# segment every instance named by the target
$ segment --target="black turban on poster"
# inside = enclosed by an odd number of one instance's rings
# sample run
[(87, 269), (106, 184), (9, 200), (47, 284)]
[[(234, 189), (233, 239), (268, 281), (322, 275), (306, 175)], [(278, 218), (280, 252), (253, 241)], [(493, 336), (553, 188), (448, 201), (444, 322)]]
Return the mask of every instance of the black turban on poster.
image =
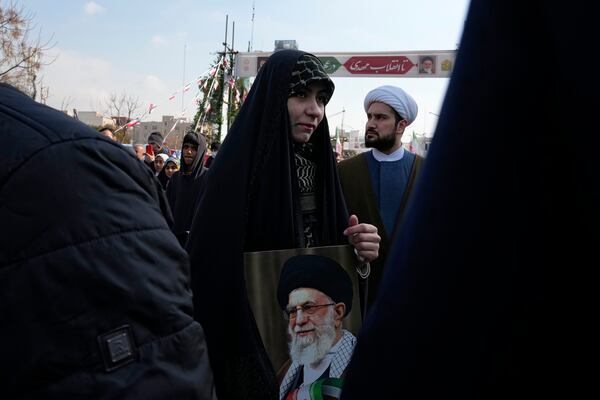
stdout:
[(343, 302), (346, 306), (345, 316), (351, 311), (353, 295), (352, 284), (350, 278), (344, 269), (334, 260), (328, 257), (317, 255), (300, 255), (291, 258), (286, 261), (281, 272), (277, 294), (277, 298), (280, 306), (283, 310), (287, 306), (289, 293), (298, 288), (312, 288), (318, 290), (331, 298), (336, 303)]

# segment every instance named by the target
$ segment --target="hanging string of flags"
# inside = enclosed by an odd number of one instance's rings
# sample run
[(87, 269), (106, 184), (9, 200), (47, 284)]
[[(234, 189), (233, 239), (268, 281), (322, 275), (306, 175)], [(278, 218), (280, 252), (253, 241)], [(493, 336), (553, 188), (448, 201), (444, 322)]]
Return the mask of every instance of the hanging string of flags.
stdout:
[(148, 109), (141, 115), (130, 120), (130, 121), (123, 125), (118, 128), (114, 133), (116, 133), (125, 128), (131, 128), (141, 123), (141, 121), (146, 115), (151, 114), (152, 110), (158, 107), (158, 106), (152, 103), (150, 103)]
[[(200, 133), (203, 134), (204, 124), (205, 120), (211, 109), (211, 104), (207, 100), (204, 111), (198, 119), (195, 128), (194, 126), (194, 131), (197, 131), (200, 126)], [(226, 61), (225, 56), (222, 56), (215, 67), (210, 70), (210, 76), (215, 77), (217, 73), (221, 66), (225, 67), (225, 63)], [(206, 98), (210, 99), (213, 92), (217, 90), (219, 86), (219, 83), (217, 79), (212, 79), (211, 86), (207, 93)], [(203, 87), (205, 91), (208, 83), (208, 78), (204, 83)]]
[[(205, 97), (209, 99), (213, 92), (219, 89), (219, 83), (217, 79), (210, 79), (215, 78), (220, 68), (229, 68), (229, 63), (226, 57), (222, 55), (217, 64), (205, 71), (195, 79), (187, 83), (182, 87), (174, 92), (168, 97), (168, 101), (174, 100), (178, 95), (189, 91), (194, 83), (198, 86), (198, 90), (191, 101), (200, 106), (202, 91), (206, 91), (210, 80), (211, 85)], [(144, 117), (151, 114), (154, 109), (158, 108), (157, 104), (151, 102), (142, 114), (132, 119), (117, 129), (115, 133), (125, 128), (129, 129), (140, 124)], [(201, 134), (207, 116), (211, 109), (210, 102), (206, 102), (205, 110), (202, 110), (201, 116), (198, 120), (194, 130), (198, 131), (198, 127), (201, 127)], [(180, 116), (176, 118), (174, 123), (165, 137), (165, 141), (168, 135), (175, 130), (176, 126), (185, 115), (186, 109), (184, 109)], [(235, 88), (235, 101), (239, 103), (242, 100), (240, 91)], [(235, 87), (235, 78), (231, 77), (228, 82), (230, 90)]]

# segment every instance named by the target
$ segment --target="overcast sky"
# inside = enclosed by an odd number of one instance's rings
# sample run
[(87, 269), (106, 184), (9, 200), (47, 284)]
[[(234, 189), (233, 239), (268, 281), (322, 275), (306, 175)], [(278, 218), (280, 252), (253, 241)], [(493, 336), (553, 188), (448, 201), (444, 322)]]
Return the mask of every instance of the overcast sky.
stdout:
[[(107, 98), (111, 92), (126, 93), (136, 96), (145, 104), (152, 102), (158, 105), (152, 116), (181, 114), (183, 99), (168, 100), (171, 93), (181, 88), (184, 77), (184, 48), (185, 44), (185, 80), (189, 81), (206, 71), (216, 56), (214, 52), (221, 51), (225, 33), (225, 17), (229, 15), (229, 43), (231, 39), (232, 24), (235, 20), (235, 50), (247, 51), (251, 37), (253, 50), (272, 51), (276, 39), (295, 39), (301, 50), (312, 52), (345, 52), (457, 50), (469, 0), (382, 0), (368, 1), (346, 0), (234, 0), (111, 1), (107, 0), (86, 1), (64, 0), (59, 2), (43, 0), (20, 0), (19, 5), (32, 14), (43, 39), (53, 35), (56, 46), (48, 52), (56, 61), (43, 69), (44, 83), (50, 90), (49, 105), (58, 108), (64, 103), (81, 111), (105, 111)], [(412, 95), (419, 105), (419, 116), (408, 129), (429, 135), (433, 134), (448, 82), (448, 78), (333, 78), (337, 89), (326, 110), (332, 129), (341, 124), (341, 110), (345, 108), (344, 127), (364, 130), (365, 118), (362, 105), (365, 94), (374, 87), (385, 84), (399, 85)], [(196, 111), (193, 88), (184, 97), (185, 116), (192, 118)], [(251, 22), (253, 2), (255, 6), (254, 29)]]

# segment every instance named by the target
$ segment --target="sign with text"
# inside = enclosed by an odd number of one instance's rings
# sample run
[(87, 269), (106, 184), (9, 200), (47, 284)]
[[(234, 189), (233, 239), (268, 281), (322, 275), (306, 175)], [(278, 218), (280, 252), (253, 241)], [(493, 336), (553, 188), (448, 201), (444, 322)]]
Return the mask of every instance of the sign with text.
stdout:
[[(392, 52), (340, 53), (312, 53), (321, 60), (328, 74), (333, 77), (390, 77), (435, 78), (450, 78), (455, 61), (456, 51), (449, 50), (445, 51)], [(264, 52), (254, 52), (250, 53), (237, 53), (235, 63), (235, 72), (238, 77), (246, 77), (255, 76), (260, 66), (272, 53)]]

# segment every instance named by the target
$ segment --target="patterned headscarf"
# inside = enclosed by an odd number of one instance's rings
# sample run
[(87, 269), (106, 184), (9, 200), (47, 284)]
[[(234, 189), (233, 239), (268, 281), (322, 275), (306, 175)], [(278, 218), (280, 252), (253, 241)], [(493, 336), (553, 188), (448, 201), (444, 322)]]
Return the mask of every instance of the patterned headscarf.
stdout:
[(170, 162), (171, 162), (175, 164), (177, 168), (178, 171), (180, 167), (180, 160), (178, 158), (174, 157), (170, 157), (166, 160), (165, 165), (165, 166)]
[(335, 87), (329, 76), (326, 72), (320, 60), (314, 56), (307, 54), (303, 54), (297, 61), (292, 72), (289, 87), (289, 95), (292, 95), (298, 91), (307, 87), (312, 83), (319, 81), (323, 81), (326, 85), (326, 89), (328, 94), (328, 102), (334, 91)]

